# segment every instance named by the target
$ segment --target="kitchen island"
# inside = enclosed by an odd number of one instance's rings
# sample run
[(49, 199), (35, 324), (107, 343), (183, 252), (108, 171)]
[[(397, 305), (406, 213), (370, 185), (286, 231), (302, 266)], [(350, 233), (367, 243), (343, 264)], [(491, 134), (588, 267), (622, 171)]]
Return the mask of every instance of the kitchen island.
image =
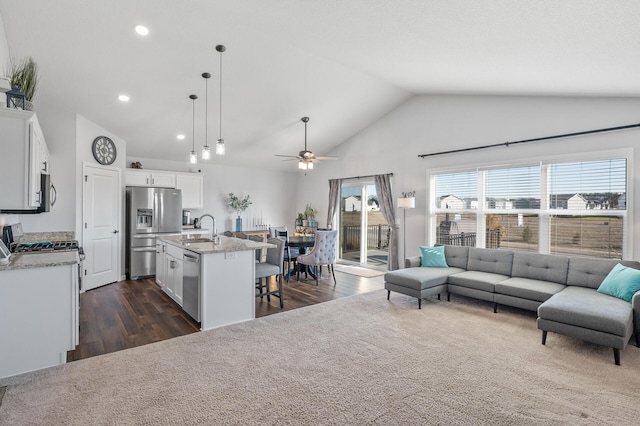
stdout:
[(166, 250), (167, 261), (163, 262), (165, 271), (156, 271), (166, 277), (162, 283), (163, 290), (168, 294), (190, 315), (201, 324), (201, 330), (205, 330), (245, 321), (255, 318), (255, 250), (276, 247), (270, 243), (220, 236), (220, 241), (217, 245), (210, 239), (195, 235), (185, 236), (168, 236), (159, 238), (160, 242), (167, 245)]

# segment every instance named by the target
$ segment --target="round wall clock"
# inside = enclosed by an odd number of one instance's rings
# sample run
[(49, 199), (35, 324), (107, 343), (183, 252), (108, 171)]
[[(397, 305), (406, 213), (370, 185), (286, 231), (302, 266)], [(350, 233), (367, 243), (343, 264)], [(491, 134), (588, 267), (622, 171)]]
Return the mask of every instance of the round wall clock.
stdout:
[(115, 144), (111, 139), (105, 136), (100, 136), (94, 139), (92, 147), (92, 152), (94, 157), (98, 163), (105, 165), (110, 165), (115, 161), (117, 153)]

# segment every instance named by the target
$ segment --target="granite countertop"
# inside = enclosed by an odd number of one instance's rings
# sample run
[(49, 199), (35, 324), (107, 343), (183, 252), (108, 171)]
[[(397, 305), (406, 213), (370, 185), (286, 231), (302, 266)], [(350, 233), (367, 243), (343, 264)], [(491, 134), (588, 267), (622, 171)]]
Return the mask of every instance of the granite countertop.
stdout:
[(58, 231), (56, 232), (40, 232), (24, 233), (24, 235), (17, 240), (17, 242), (24, 243), (36, 242), (49, 241), (63, 241), (74, 240), (75, 236), (73, 231)]
[[(250, 240), (234, 238), (234, 237), (219, 236), (220, 240), (220, 244), (216, 245), (212, 242), (192, 242), (184, 241), (184, 237), (174, 236), (167, 236), (159, 238), (159, 239), (175, 246), (189, 250), (197, 253), (204, 254), (232, 252), (261, 249), (266, 248), (273, 248), (277, 246), (264, 242), (257, 242)], [(195, 240), (195, 236), (191, 238)]]
[(49, 267), (78, 264), (79, 260), (78, 251), (63, 251), (61, 252), (48, 252), (26, 253), (18, 253), (12, 254), (8, 265), (0, 265), (0, 271)]

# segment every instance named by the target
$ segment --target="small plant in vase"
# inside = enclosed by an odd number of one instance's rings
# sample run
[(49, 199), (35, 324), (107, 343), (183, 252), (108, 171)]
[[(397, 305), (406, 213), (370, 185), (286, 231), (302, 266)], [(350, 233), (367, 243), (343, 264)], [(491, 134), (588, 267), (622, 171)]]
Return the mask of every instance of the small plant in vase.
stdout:
[(250, 200), (250, 196), (248, 195), (243, 198), (238, 197), (232, 193), (229, 193), (229, 198), (228, 205), (231, 209), (235, 211), (237, 215), (236, 222), (236, 232), (242, 232), (242, 222), (241, 213), (245, 211), (252, 203)]

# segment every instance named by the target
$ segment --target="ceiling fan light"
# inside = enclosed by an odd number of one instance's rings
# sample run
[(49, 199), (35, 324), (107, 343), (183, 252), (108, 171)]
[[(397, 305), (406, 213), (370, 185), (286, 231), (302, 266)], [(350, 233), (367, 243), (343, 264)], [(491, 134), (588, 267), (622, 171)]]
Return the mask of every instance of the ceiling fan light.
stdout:
[(308, 162), (307, 164), (307, 168), (308, 170), (312, 170), (314, 166), (313, 162)]
[(298, 168), (301, 170), (307, 170), (307, 164), (302, 160), (300, 160), (298, 164)]
[(216, 155), (225, 155), (225, 144), (223, 139), (218, 139), (216, 144), (216, 148), (215, 151)]
[(208, 145), (204, 145), (202, 149), (202, 159), (205, 160), (209, 160), (211, 156), (211, 151), (209, 146)]
[(190, 154), (190, 163), (192, 164), (196, 164), (197, 162), (197, 155), (195, 151), (191, 151)]

